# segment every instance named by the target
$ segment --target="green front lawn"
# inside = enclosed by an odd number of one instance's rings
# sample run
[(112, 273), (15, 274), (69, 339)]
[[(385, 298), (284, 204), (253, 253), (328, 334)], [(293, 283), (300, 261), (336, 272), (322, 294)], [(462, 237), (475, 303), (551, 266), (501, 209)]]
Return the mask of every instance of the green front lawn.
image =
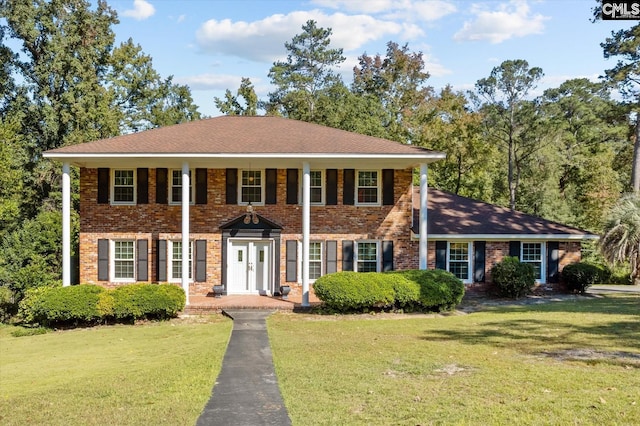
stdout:
[(233, 322), (219, 317), (214, 317), (205, 322), (165, 322), (136, 326), (122, 325), (63, 331), (34, 336), (14, 337), (10, 335), (12, 327), (0, 326), (0, 425), (193, 425), (209, 397), (220, 367)]
[(463, 315), (407, 318), (373, 316), (325, 317), (279, 314), (270, 318), (268, 324), (279, 381), (289, 413), (295, 425), (347, 425), (510, 424), (640, 424), (640, 296), (583, 299), (578, 302), (552, 302), (544, 305), (495, 308), (489, 311)]
[[(581, 298), (579, 302), (554, 302), (533, 306), (498, 307), (467, 315), (430, 316), (392, 315), (326, 316), (279, 313), (269, 318), (268, 325), (279, 382), (294, 425), (546, 424), (640, 424), (640, 296)], [(217, 316), (196, 321), (175, 321), (133, 326), (123, 325), (72, 330), (25, 337), (11, 337), (11, 327), (0, 326), (0, 425), (189, 425), (194, 424), (210, 395), (230, 334), (232, 322)]]

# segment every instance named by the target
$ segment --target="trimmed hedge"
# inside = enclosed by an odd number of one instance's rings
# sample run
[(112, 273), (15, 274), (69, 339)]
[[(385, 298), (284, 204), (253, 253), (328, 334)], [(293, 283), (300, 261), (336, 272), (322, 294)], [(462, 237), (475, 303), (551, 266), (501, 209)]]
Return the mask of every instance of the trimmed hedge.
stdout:
[(511, 298), (518, 298), (530, 293), (535, 285), (535, 270), (532, 264), (520, 262), (517, 257), (505, 257), (502, 261), (496, 264), (491, 270), (492, 280), (500, 296)]
[(464, 294), (464, 286), (462, 282), (449, 272), (437, 270), (409, 270), (383, 273), (374, 273), (340, 272), (326, 275), (315, 281), (314, 288), (315, 294), (328, 308), (341, 312), (361, 312), (376, 309), (395, 309), (428, 311), (438, 311), (455, 307), (461, 300)]
[(112, 321), (124, 321), (129, 322), (140, 319), (164, 319), (176, 316), (185, 306), (185, 294), (180, 287), (168, 284), (132, 284), (119, 287), (112, 291), (96, 285), (84, 285), (65, 287), (43, 287), (28, 290), (24, 299), (20, 303), (20, 315), (23, 321), (28, 324), (38, 324), (48, 326), (91, 325)]
[(591, 285), (605, 282), (611, 274), (604, 266), (580, 262), (567, 265), (563, 268), (562, 275), (567, 287), (570, 292), (577, 292), (584, 294)]

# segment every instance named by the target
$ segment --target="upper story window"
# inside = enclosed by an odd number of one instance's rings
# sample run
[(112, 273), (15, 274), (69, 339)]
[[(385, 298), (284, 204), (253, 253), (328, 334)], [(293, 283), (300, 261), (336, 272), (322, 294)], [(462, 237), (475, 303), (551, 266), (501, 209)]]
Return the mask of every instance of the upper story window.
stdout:
[(311, 170), (310, 173), (310, 204), (324, 204), (324, 196), (323, 173), (321, 170)]
[(135, 170), (131, 169), (114, 169), (112, 177), (112, 204), (135, 204), (136, 200), (135, 199)]
[(447, 256), (448, 265), (447, 270), (464, 282), (471, 282), (470, 274), (471, 268), (470, 264), (471, 256), (470, 242), (448, 242), (448, 258)]
[(356, 203), (362, 205), (376, 205), (380, 204), (380, 186), (379, 173), (378, 171), (364, 170), (357, 171), (356, 186)]
[[(169, 202), (172, 204), (178, 204), (182, 202), (182, 170), (171, 170), (170, 188), (169, 189), (170, 198)], [(194, 187), (192, 178), (193, 174), (191, 170), (189, 172), (189, 202), (193, 203), (194, 194), (193, 193)]]
[(378, 256), (379, 246), (377, 242), (358, 241), (356, 244), (357, 246), (355, 254), (356, 254), (356, 272), (377, 272), (379, 263)]
[(543, 243), (527, 242), (522, 242), (521, 251), (521, 261), (524, 263), (528, 263), (534, 266), (535, 274), (535, 279), (539, 282), (543, 280), (544, 274), (544, 261), (543, 263), (544, 255), (543, 257), (544, 250)]
[(246, 204), (250, 203), (255, 204), (264, 204), (264, 187), (263, 170), (241, 170), (240, 199), (240, 204)]
[(120, 241), (112, 241), (112, 247), (113, 259), (111, 267), (112, 269), (112, 276), (115, 281), (135, 281), (135, 242), (132, 240), (122, 240)]

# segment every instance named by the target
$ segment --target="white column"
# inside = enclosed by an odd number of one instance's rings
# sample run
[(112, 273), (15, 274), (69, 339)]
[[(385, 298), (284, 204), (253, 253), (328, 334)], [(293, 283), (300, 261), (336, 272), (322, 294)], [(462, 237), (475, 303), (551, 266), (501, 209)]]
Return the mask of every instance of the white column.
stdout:
[(189, 223), (190, 189), (189, 163), (185, 161), (182, 166), (182, 271), (181, 284), (186, 296), (186, 304), (189, 304), (189, 250), (190, 246)]
[(63, 286), (70, 286), (71, 282), (71, 201), (70, 178), (70, 164), (66, 162), (63, 163), (62, 176), (62, 278)]
[(427, 270), (428, 242), (427, 228), (428, 218), (428, 194), (427, 187), (428, 189), (427, 179), (428, 169), (427, 164), (420, 164), (420, 204), (419, 227), (419, 270)]
[(309, 258), (310, 236), (310, 166), (308, 162), (303, 162), (302, 198), (302, 283), (302, 306), (309, 306)]

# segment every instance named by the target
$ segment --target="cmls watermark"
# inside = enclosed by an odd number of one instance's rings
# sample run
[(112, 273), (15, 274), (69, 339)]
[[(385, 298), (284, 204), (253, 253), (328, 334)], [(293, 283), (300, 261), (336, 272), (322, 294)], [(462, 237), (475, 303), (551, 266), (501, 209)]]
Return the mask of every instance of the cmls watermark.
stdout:
[(614, 1), (602, 0), (602, 12), (601, 16), (603, 20), (640, 20), (640, 1)]

